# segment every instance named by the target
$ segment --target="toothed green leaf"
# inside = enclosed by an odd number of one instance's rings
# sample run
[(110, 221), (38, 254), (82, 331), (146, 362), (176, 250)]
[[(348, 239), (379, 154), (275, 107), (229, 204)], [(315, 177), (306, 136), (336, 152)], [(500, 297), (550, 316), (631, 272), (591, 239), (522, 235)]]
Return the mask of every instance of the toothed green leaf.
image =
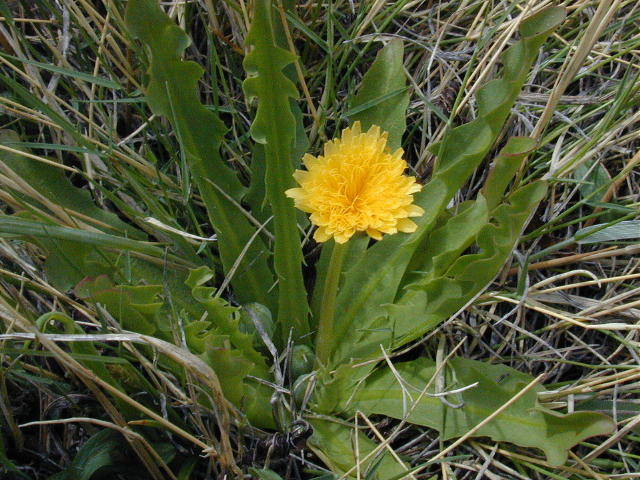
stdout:
[[(146, 99), (154, 113), (167, 117), (175, 128), (185, 163), (191, 172), (205, 203), (210, 221), (216, 231), (221, 258), (225, 271), (229, 271), (237, 260), (242, 258), (231, 283), (238, 298), (243, 302), (255, 301), (273, 307), (269, 290), (273, 282), (268, 281), (272, 276), (267, 264), (268, 250), (260, 238), (253, 236), (256, 229), (238, 209), (237, 203), (245, 192), (235, 172), (224, 163), (220, 155), (220, 148), (226, 128), (216, 113), (205, 107), (199, 100), (198, 82), (202, 74), (202, 68), (195, 63), (180, 59), (191, 39), (164, 13), (155, 0), (131, 0), (127, 3), (126, 23), (132, 35), (143, 43), (150, 55)], [(189, 177), (186, 171), (182, 173), (186, 181)]]
[[(478, 361), (455, 357), (448, 361), (446, 369), (448, 381), (444, 391), (473, 386), (463, 392), (446, 396), (449, 402), (461, 406), (457, 409), (446, 405), (435, 395), (435, 383), (431, 380), (436, 373), (435, 361), (422, 358), (409, 362), (396, 364), (396, 370), (402, 381), (402, 386), (396, 375), (388, 369), (380, 369), (371, 375), (348, 404), (350, 411), (360, 410), (368, 415), (382, 414), (439, 430), (444, 441), (464, 435), (516, 395), (522, 388), (534, 379), (530, 376), (503, 365), (493, 365)], [(608, 417), (594, 412), (579, 412), (568, 414), (554, 413), (541, 407), (536, 394), (544, 389), (539, 385), (531, 389), (494, 419), (475, 432), (473, 436), (487, 436), (496, 441), (504, 441), (523, 446), (541, 449), (545, 454), (548, 463), (555, 466), (564, 465), (570, 448), (589, 437), (609, 434), (615, 430), (615, 423)], [(423, 395), (424, 386), (431, 381), (431, 386)]]
[(295, 61), (295, 56), (277, 45), (274, 23), (278, 21), (272, 15), (272, 2), (268, 0), (257, 0), (254, 9), (254, 16), (246, 42), (250, 50), (244, 61), (244, 66), (248, 76), (243, 85), (247, 98), (257, 97), (258, 107), (250, 132), (255, 141), (264, 145), (266, 167), (264, 177), (266, 188), (266, 197), (271, 207), (275, 232), (274, 266), (278, 281), (278, 321), (281, 331), (281, 344), (285, 344), (292, 330), (294, 340), (308, 341), (308, 305), (302, 274), (302, 247), (296, 221), (297, 214), (292, 201), (285, 196), (285, 191), (295, 186), (293, 178), (294, 164), (294, 144), (296, 136), (296, 121), (290, 106), (291, 100), (298, 97), (297, 89), (291, 80), (282, 71)]

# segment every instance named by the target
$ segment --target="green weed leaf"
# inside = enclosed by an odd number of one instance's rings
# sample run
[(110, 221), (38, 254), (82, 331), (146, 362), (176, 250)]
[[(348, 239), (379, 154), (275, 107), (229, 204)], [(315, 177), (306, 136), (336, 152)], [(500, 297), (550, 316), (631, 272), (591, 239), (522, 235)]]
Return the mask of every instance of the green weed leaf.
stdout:
[(271, 374), (266, 359), (255, 347), (255, 339), (253, 334), (246, 333), (241, 329), (239, 309), (231, 306), (223, 299), (214, 295), (215, 289), (204, 285), (214, 275), (206, 266), (191, 271), (186, 283), (191, 289), (193, 297), (199, 302), (206, 312), (205, 320), (195, 321), (185, 326), (184, 331), (189, 348), (197, 354), (215, 370), (226, 398), (242, 409), (252, 425), (265, 428), (276, 428), (271, 410), (269, 400), (273, 392), (270, 388), (261, 383), (248, 381), (247, 375), (271, 381)]
[(162, 291), (162, 286), (157, 285), (131, 286), (114, 285), (112, 281), (104, 274), (94, 279), (87, 278), (77, 285), (75, 291), (79, 297), (104, 306), (107, 310), (119, 323), (124, 329), (143, 334), (164, 337), (157, 332), (164, 331), (166, 335), (170, 327), (162, 321), (163, 316), (159, 315), (164, 303), (157, 298)]
[(493, 210), (501, 201), (507, 186), (515, 174), (522, 161), (527, 155), (533, 151), (536, 146), (535, 140), (529, 137), (511, 137), (494, 160), (488, 176), (482, 189), (482, 194), (486, 199), (489, 210)]
[(409, 93), (406, 86), (406, 78), (403, 67), (403, 57), (404, 47), (401, 39), (393, 39), (379, 51), (373, 64), (364, 76), (360, 87), (352, 102), (351, 109), (347, 114), (350, 124), (360, 120), (364, 132), (371, 126), (378, 125), (384, 131), (388, 132), (388, 146), (393, 151), (400, 147), (403, 135), (406, 128), (406, 112), (409, 102)]
[[(403, 293), (395, 304), (388, 306), (389, 317), (394, 333), (394, 347), (399, 347), (429, 331), (448, 318), (470, 301), (490, 282), (510, 255), (515, 244), (530, 213), (544, 196), (547, 184), (537, 182), (521, 188), (510, 196), (507, 203), (500, 205), (478, 233), (476, 241), (478, 252), (460, 256), (445, 269), (441, 275), (427, 276), (413, 283), (406, 285)], [(446, 255), (436, 256), (438, 252), (428, 247), (428, 254), (435, 256), (440, 268)]]
[(239, 309), (228, 305), (224, 299), (215, 296), (215, 288), (204, 286), (211, 276), (206, 266), (191, 271), (186, 283), (192, 290), (192, 295), (204, 308), (207, 313), (206, 321), (210, 323), (212, 331), (217, 335), (227, 336), (232, 346), (254, 365), (253, 374), (264, 378), (269, 378), (267, 363), (262, 354), (255, 349), (253, 336), (241, 331), (239, 327)]
[(93, 435), (80, 449), (69, 466), (59, 473), (49, 478), (49, 480), (90, 480), (96, 472), (103, 468), (116, 465), (121, 466), (124, 459), (122, 448), (123, 440), (121, 434), (109, 429), (104, 429)]
[[(139, 240), (146, 237), (141, 231), (119, 219), (116, 214), (97, 207), (88, 191), (74, 186), (60, 168), (11, 152), (1, 151), (0, 160), (25, 182), (52, 205), (62, 209), (71, 216), (78, 214), (77, 219), (84, 222), (91, 221), (93, 227), (104, 232)], [(0, 144), (29, 153), (28, 149), (19, 146), (20, 138), (17, 133), (11, 130), (0, 130)], [(24, 199), (41, 208), (37, 198), (26, 198), (26, 196), (14, 191)]]
[(146, 90), (147, 101), (154, 113), (165, 116), (172, 122), (179, 140), (185, 160), (191, 171), (206, 205), (209, 218), (218, 236), (218, 243), (224, 269), (228, 272), (240, 257), (240, 263), (231, 283), (238, 298), (243, 302), (256, 301), (273, 308), (268, 290), (273, 282), (269, 281), (272, 276), (267, 264), (267, 249), (261, 239), (255, 235), (255, 229), (238, 209), (237, 204), (245, 190), (235, 174), (221, 159), (220, 146), (226, 129), (216, 114), (200, 103), (197, 84), (203, 70), (196, 63), (182, 60), (181, 55), (191, 41), (187, 36), (160, 8), (155, 0), (132, 0), (127, 3), (126, 22), (132, 35), (141, 40), (150, 53), (149, 80)]
[[(421, 258), (429, 233), (449, 202), (489, 151), (499, 134), (505, 120), (523, 84), (541, 45), (551, 32), (564, 17), (564, 10), (553, 7), (542, 11), (523, 22), (520, 31), (523, 38), (503, 53), (503, 76), (481, 88), (478, 94), (478, 119), (451, 130), (442, 142), (431, 149), (438, 154), (439, 162), (431, 181), (415, 197), (416, 203), (425, 210), (425, 214), (416, 220), (419, 229), (408, 237), (400, 236), (388, 236), (368, 250), (360, 262), (352, 268), (346, 277), (336, 305), (336, 336), (338, 343), (333, 361), (335, 365), (351, 360), (379, 354), (379, 341), (368, 334), (386, 328), (385, 338), (389, 338), (390, 329), (398, 329), (392, 322), (385, 322), (381, 310), (383, 305), (394, 303), (400, 287), (410, 265), (421, 264), (411, 259), (417, 254)], [(443, 284), (438, 287), (441, 292), (444, 288), (452, 300), (461, 288), (470, 292), (470, 286), (457, 284), (452, 280), (443, 279), (449, 286)], [(491, 279), (499, 267), (496, 256), (491, 267), (496, 268), (487, 281)], [(363, 331), (372, 341), (362, 340)], [(359, 351), (355, 348), (361, 341), (365, 343)], [(489, 268), (489, 259), (483, 267)], [(511, 245), (516, 241), (510, 236)], [(477, 282), (471, 282), (477, 287)]]
[[(402, 380), (402, 385), (389, 369), (381, 369), (373, 374), (357, 393), (349, 408), (359, 410), (367, 414), (382, 414), (437, 429), (444, 440), (462, 436), (508, 401), (534, 378), (503, 365), (493, 365), (469, 359), (454, 357), (447, 363), (447, 391), (479, 383), (461, 393), (448, 396), (450, 402), (463, 405), (459, 408), (450, 408), (434, 395), (434, 383), (422, 397), (421, 392), (437, 371), (434, 361), (422, 358), (410, 362), (397, 364), (396, 369)], [(492, 421), (479, 429), (473, 436), (487, 436), (496, 441), (505, 441), (522, 446), (539, 448), (544, 451), (549, 464), (556, 466), (564, 464), (571, 447), (591, 436), (608, 434), (615, 430), (615, 424), (611, 419), (601, 414), (589, 412), (579, 412), (568, 414), (551, 413), (541, 407), (537, 400), (537, 392), (542, 391), (543, 386), (536, 386)]]
[(306, 443), (310, 449), (335, 473), (344, 478), (345, 472), (350, 472), (345, 478), (356, 478), (356, 472), (355, 465), (359, 459), (360, 463), (361, 479), (370, 472), (372, 480), (386, 480), (403, 474), (410, 470), (406, 465), (399, 463), (390, 456), (385, 449), (379, 450), (379, 454), (372, 455), (367, 460), (363, 460), (376, 448), (376, 444), (363, 433), (339, 419), (314, 419), (310, 420), (313, 430), (313, 434)]
[(260, 469), (250, 468), (249, 473), (258, 479), (263, 480), (283, 480), (281, 476), (271, 470), (267, 469)]
[(151, 244), (104, 233), (88, 231), (48, 224), (43, 222), (12, 216), (2, 215), (0, 219), (0, 234), (6, 234), (39, 238), (45, 240), (54, 239), (63, 240), (101, 247), (132, 251), (146, 254), (158, 258), (166, 257), (164, 250)]
[(292, 328), (294, 340), (304, 336), (309, 332), (307, 299), (302, 274), (302, 249), (296, 221), (296, 211), (291, 200), (286, 197), (284, 191), (294, 186), (293, 174), (294, 164), (293, 152), (296, 135), (296, 121), (290, 107), (290, 101), (298, 97), (297, 89), (291, 80), (283, 73), (283, 69), (295, 61), (293, 54), (277, 45), (270, 0), (258, 0), (255, 4), (253, 21), (246, 42), (251, 49), (244, 62), (248, 76), (243, 85), (246, 96), (258, 98), (258, 109), (251, 127), (251, 135), (255, 141), (264, 145), (266, 167), (265, 171), (266, 197), (271, 207), (275, 229), (274, 265), (279, 285), (278, 308), (278, 323), (281, 329), (282, 343), (286, 343)]

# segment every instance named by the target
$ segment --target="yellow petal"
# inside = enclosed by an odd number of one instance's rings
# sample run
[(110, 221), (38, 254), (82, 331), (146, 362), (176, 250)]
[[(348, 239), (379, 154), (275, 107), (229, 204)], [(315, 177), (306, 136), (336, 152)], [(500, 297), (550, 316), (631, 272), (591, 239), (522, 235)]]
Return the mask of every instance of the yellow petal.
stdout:
[(417, 224), (411, 220), (407, 219), (400, 219), (397, 226), (398, 230), (405, 233), (412, 233), (416, 231), (417, 229)]
[(321, 243), (326, 241), (330, 239), (331, 235), (327, 234), (326, 230), (324, 227), (320, 227), (315, 231), (314, 236), (314, 240)]
[(376, 240), (382, 240), (382, 233), (379, 231), (375, 229), (370, 228), (366, 230), (367, 235)]

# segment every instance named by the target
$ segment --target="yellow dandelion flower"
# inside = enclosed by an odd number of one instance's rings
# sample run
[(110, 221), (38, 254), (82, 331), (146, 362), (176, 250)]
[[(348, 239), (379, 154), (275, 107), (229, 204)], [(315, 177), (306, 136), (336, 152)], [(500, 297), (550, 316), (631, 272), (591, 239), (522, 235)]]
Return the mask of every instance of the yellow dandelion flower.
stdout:
[(327, 142), (324, 147), (324, 156), (317, 157), (307, 154), (302, 159), (307, 170), (295, 170), (294, 177), (300, 187), (287, 190), (286, 195), (293, 199), (297, 208), (310, 214), (310, 221), (318, 227), (314, 235), (315, 241), (324, 242), (333, 237), (337, 243), (344, 243), (357, 232), (365, 232), (374, 239), (380, 240), (383, 234), (393, 234), (399, 232), (413, 233), (418, 226), (409, 218), (422, 215), (425, 211), (413, 203), (413, 194), (422, 189), (414, 177), (403, 174), (407, 166), (401, 148), (392, 153), (387, 146), (387, 132), (381, 132), (380, 127), (374, 125), (366, 132), (361, 132), (360, 122), (355, 122), (351, 127), (343, 130), (341, 138)]

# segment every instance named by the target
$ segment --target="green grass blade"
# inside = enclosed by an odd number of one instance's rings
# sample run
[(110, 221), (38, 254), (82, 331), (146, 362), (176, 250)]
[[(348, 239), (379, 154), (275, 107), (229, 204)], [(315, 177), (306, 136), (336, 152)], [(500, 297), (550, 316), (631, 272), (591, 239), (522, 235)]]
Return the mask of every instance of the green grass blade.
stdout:
[[(54, 239), (72, 241), (95, 246), (120, 250), (128, 250), (141, 253), (159, 258), (166, 258), (165, 250), (155, 245), (99, 232), (94, 232), (53, 225), (32, 220), (3, 215), (0, 218), (0, 234), (5, 234), (35, 237), (43, 240)], [(170, 254), (168, 258), (173, 258)]]
[(104, 87), (114, 89), (122, 89), (119, 83), (109, 79), (88, 74), (84, 72), (76, 71), (41, 62), (25, 59), (27, 58), (20, 58), (4, 53), (0, 53), (0, 55), (6, 58), (34, 66), (44, 70), (81, 80), (85, 82), (90, 83)]

